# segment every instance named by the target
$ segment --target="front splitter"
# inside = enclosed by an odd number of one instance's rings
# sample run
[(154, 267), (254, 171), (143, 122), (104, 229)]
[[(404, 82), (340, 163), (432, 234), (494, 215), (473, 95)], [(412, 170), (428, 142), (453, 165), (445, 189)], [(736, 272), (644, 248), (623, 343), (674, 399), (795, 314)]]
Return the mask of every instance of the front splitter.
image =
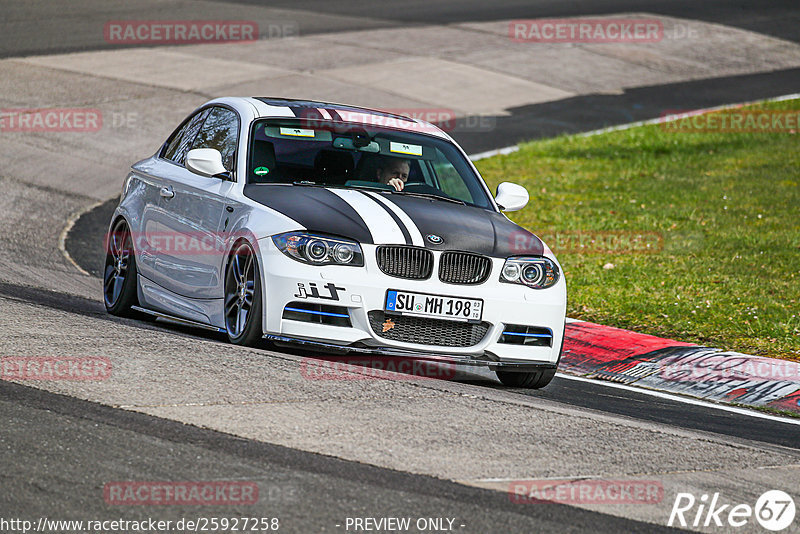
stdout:
[(269, 334), (265, 334), (264, 339), (279, 344), (301, 346), (310, 350), (329, 352), (333, 351), (340, 354), (352, 353), (430, 361), (445, 364), (452, 364), (481, 367), (487, 367), (491, 370), (498, 369), (524, 371), (552, 369), (557, 368), (555, 364), (521, 361), (499, 360), (497, 356), (489, 352), (485, 352), (477, 357), (468, 355), (456, 354), (429, 353), (417, 351), (380, 346), (375, 347), (351, 345), (340, 345), (325, 342), (292, 337)]

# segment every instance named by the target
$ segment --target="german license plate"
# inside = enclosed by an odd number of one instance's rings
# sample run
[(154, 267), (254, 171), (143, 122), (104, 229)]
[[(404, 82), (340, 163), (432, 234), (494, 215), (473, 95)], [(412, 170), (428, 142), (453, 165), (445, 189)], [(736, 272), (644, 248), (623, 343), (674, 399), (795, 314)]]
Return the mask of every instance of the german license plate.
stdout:
[(482, 309), (483, 301), (479, 299), (470, 299), (394, 290), (388, 290), (386, 298), (385, 311), (403, 314), (453, 320), (472, 321), (479, 321), (482, 317)]

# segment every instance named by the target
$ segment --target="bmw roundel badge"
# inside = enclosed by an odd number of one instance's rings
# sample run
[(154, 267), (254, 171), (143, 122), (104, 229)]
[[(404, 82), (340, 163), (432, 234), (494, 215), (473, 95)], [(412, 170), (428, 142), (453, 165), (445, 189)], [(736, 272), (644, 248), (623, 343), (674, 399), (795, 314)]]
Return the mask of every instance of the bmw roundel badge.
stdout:
[(426, 238), (430, 243), (435, 244), (441, 244), (443, 243), (443, 239), (439, 236), (434, 234), (428, 234), (427, 233)]

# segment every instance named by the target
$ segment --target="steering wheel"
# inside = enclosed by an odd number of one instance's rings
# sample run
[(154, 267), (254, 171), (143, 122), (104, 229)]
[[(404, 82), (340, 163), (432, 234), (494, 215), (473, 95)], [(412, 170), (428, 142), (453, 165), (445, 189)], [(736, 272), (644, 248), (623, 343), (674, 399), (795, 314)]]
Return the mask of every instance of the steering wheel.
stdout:
[(409, 183), (407, 182), (403, 190), (405, 191), (436, 195), (450, 198), (445, 193), (438, 189), (432, 186), (425, 183), (415, 182)]

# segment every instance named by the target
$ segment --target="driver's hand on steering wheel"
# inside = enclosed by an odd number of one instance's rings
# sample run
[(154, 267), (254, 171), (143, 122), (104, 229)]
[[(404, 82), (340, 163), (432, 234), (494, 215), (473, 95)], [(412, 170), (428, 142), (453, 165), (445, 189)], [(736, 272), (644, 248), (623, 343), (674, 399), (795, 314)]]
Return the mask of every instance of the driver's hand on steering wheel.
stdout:
[(388, 185), (389, 185), (393, 186), (396, 190), (397, 191), (402, 191), (404, 187), (404, 181), (399, 178), (392, 178), (388, 181)]

